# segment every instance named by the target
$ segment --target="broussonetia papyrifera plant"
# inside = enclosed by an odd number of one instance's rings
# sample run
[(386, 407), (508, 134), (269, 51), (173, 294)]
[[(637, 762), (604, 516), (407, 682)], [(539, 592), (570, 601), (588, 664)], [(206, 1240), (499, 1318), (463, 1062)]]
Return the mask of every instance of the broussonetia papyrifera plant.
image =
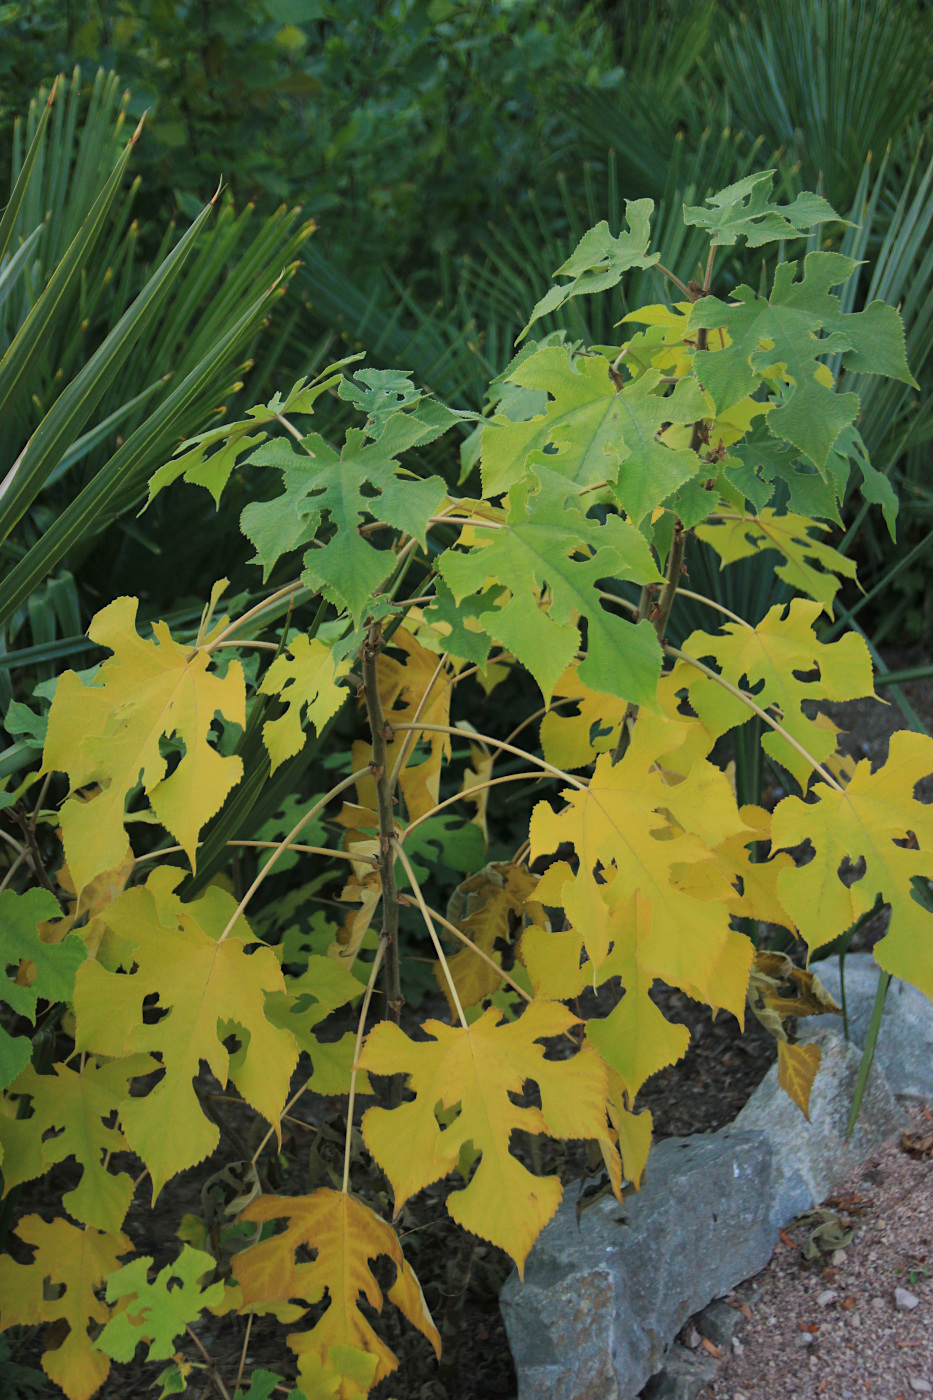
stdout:
[[(48, 1327), (44, 1369), (71, 1400), (87, 1400), (104, 1386), (112, 1361), (163, 1362), (162, 1395), (179, 1393), (205, 1358), (190, 1340), (204, 1314), (275, 1319), (297, 1360), (297, 1395), (363, 1397), (397, 1366), (372, 1322), (385, 1302), (371, 1263), (395, 1277), (387, 1296), (439, 1353), (440, 1337), (391, 1219), (422, 1189), (444, 1179), (452, 1219), (510, 1254), (519, 1268), (562, 1197), (562, 1182), (527, 1142), (580, 1140), (617, 1195), (641, 1182), (653, 1125), (636, 1100), (645, 1079), (685, 1054), (688, 1030), (667, 1020), (649, 994), (657, 980), (741, 1019), (748, 1003), (777, 1036), (782, 1082), (805, 1114), (820, 1048), (793, 1041), (793, 1018), (832, 1007), (813, 975), (753, 933), (771, 925), (819, 950), (883, 900), (891, 920), (875, 954), (883, 971), (933, 994), (933, 821), (914, 786), (933, 770), (933, 740), (901, 731), (878, 769), (843, 758), (834, 724), (810, 702), (873, 695), (872, 657), (857, 632), (820, 640), (852, 561), (825, 542), (854, 472), (893, 532), (898, 501), (861, 440), (852, 375), (881, 374), (912, 384), (898, 311), (879, 302), (845, 313), (836, 294), (857, 264), (823, 248), (776, 262), (770, 296), (740, 285), (724, 300), (710, 292), (715, 259), (735, 246), (790, 245), (837, 218), (821, 196), (775, 204), (766, 171), (683, 213), (710, 233), (706, 276), (669, 277), (673, 301), (630, 310), (612, 347), (530, 338), (540, 318), (650, 266), (650, 200), (627, 203), (625, 229), (592, 228), (555, 276), (481, 416), (449, 410), (401, 373), (358, 368), (356, 355), (182, 447), (151, 479), (150, 499), (181, 476), (221, 500), (233, 473), (263, 480), (240, 519), (265, 583), (289, 559), (286, 579), (220, 614), (225, 579), (214, 588), (195, 636), (137, 627), (137, 600), (118, 597), (88, 629), (106, 657), (93, 670), (59, 676), (48, 711), (41, 766), (6, 797), (27, 835), (5, 852), (0, 928), (4, 951), (2, 1170), (7, 1194), (68, 1161), (72, 1182), (54, 1219), (28, 1212), (15, 1221), (17, 1252), (0, 1260), (2, 1327)], [(712, 601), (709, 626), (671, 644), (669, 626), (686, 588), (693, 536), (729, 563), (759, 555), (796, 593), (754, 624)], [(280, 1193), (282, 1126), (306, 1093), (342, 1106), (342, 1149), (332, 1176), (304, 1194)], [(130, 1202), (202, 1162), (222, 1144), (200, 1215), (164, 1221), (170, 1261), (157, 1271), (123, 1231)], [(773, 808), (737, 802), (728, 761), (729, 736), (758, 717), (764, 751), (791, 789)], [(414, 1039), (401, 1025), (412, 938), (428, 937), (449, 1016), (426, 1018)], [(467, 681), (503, 696), (532, 677), (540, 694), (510, 733), (479, 731), (457, 703)], [(518, 783), (538, 798), (507, 859), (488, 858), (488, 821)], [(465, 494), (419, 469), (418, 451), (460, 430)], [(322, 393), (336, 394), (360, 415), (338, 446), (312, 431), (308, 419)], [(267, 1397), (279, 1377), (244, 1371), (246, 1343), (224, 1391)], [(279, 900), (266, 882), (288, 863), (302, 875)], [(268, 794), (278, 825), (241, 835)], [(460, 872), (452, 897), (431, 891), (438, 867)], [(306, 797), (309, 754), (332, 785)], [(217, 1110), (215, 1086), (238, 1105), (235, 1132)], [(347, 705), (358, 737), (337, 741), (334, 717)], [(584, 989), (609, 989), (592, 1016), (578, 1014)], [(374, 1174), (392, 1191), (364, 1196)], [(335, 1037), (336, 1012), (353, 1026)]]

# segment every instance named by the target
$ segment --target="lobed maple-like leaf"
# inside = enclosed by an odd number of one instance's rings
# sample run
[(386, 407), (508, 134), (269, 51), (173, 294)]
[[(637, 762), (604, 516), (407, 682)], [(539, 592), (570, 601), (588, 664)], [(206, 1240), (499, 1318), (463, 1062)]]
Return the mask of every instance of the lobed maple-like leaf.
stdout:
[[(235, 1255), (232, 1268), (241, 1287), (244, 1308), (297, 1297), (314, 1306), (328, 1296), (327, 1309), (310, 1331), (291, 1333), (286, 1340), (298, 1357), (299, 1378), (311, 1395), (332, 1393), (344, 1400), (367, 1391), (397, 1368), (397, 1358), (358, 1308), (361, 1297), (380, 1314), (384, 1297), (368, 1262), (384, 1254), (396, 1265), (396, 1279), (388, 1291), (389, 1300), (427, 1337), (439, 1358), (440, 1341), (416, 1276), (405, 1258), (395, 1231), (371, 1209), (345, 1192), (323, 1188), (302, 1197), (261, 1196), (245, 1208), (241, 1220), (259, 1223), (286, 1219), (286, 1229)], [(336, 1388), (331, 1392), (318, 1390), (318, 1382), (342, 1376), (355, 1388)], [(341, 1362), (353, 1361), (353, 1352), (370, 1357), (370, 1365), (345, 1373)], [(315, 1250), (313, 1263), (297, 1262), (297, 1250)]]
[[(245, 685), (240, 662), (231, 660), (223, 677), (213, 672), (209, 653), (174, 641), (165, 623), (155, 623), (153, 640), (140, 638), (135, 625), (137, 599), (119, 598), (96, 615), (87, 631), (92, 641), (114, 652), (100, 667), (90, 685), (83, 685), (75, 673), (67, 670), (59, 679), (50, 713), (42, 772), (67, 772), (71, 791), (61, 810), (61, 825), (69, 870), (79, 892), (97, 876), (118, 866), (125, 857), (127, 844), (124, 815), (127, 799), (141, 784), (156, 817), (183, 847), (194, 869), (199, 831), (217, 811), (243, 772), (240, 757), (221, 755), (209, 742), (214, 715), (220, 712), (229, 723), (245, 725)], [(170, 775), (159, 742), (176, 734), (184, 744), (185, 752)], [(101, 790), (88, 801), (81, 801), (76, 790), (97, 783)]]
[[(878, 965), (893, 976), (907, 980), (933, 999), (933, 913), (915, 895), (915, 882), (928, 879), (933, 868), (933, 807), (914, 798), (916, 783), (933, 772), (933, 740), (928, 736), (901, 730), (891, 736), (886, 763), (873, 773), (868, 759), (859, 762), (845, 789), (835, 790), (822, 783), (815, 783), (810, 802), (788, 796), (774, 809), (771, 841), (776, 848), (792, 848), (809, 839), (816, 854), (808, 864), (784, 869), (777, 879), (778, 894), (812, 951), (832, 941), (872, 908), (878, 894), (892, 907), (887, 934), (873, 949)], [(863, 859), (864, 873), (842, 879), (843, 873)]]
[(823, 471), (834, 442), (857, 418), (860, 402), (854, 393), (837, 393), (820, 357), (841, 352), (844, 369), (881, 375), (917, 387), (907, 365), (903, 327), (897, 309), (877, 300), (860, 312), (842, 312), (840, 298), (830, 295), (830, 288), (848, 280), (859, 264), (837, 253), (815, 252), (805, 258), (803, 280), (795, 282), (796, 261), (777, 264), (772, 294), (767, 301), (745, 285), (735, 289), (728, 304), (711, 295), (697, 300), (691, 313), (690, 330), (723, 328), (731, 343), (718, 349), (697, 351), (693, 362), (697, 377), (720, 413), (749, 395), (758, 387), (765, 372), (780, 364), (784, 374), (794, 387), (768, 416), (768, 432), (794, 446)]
[(363, 356), (358, 353), (329, 366), (311, 381), (299, 379), (284, 398), (277, 392), (267, 404), (250, 408), (245, 419), (214, 428), (182, 443), (171, 461), (159, 468), (150, 480), (146, 509), (160, 491), (183, 475), (186, 482), (202, 486), (211, 492), (217, 505), (230, 476), (243, 454), (265, 441), (267, 435), (263, 428), (289, 414), (309, 415), (318, 397), (341, 381), (340, 369)]
[(88, 1057), (79, 1069), (56, 1063), (53, 1074), (39, 1074), (29, 1065), (10, 1086), (9, 1094), (30, 1100), (29, 1117), (0, 1117), (0, 1145), (3, 1151), (4, 1195), (16, 1185), (44, 1174), (52, 1165), (73, 1157), (83, 1170), (79, 1185), (65, 1193), (62, 1203), (76, 1220), (104, 1231), (116, 1232), (121, 1227), (133, 1195), (133, 1178), (125, 1172), (111, 1173), (104, 1164), (111, 1154), (129, 1150), (120, 1128), (105, 1124), (129, 1094), (129, 1081), (158, 1069), (158, 1062), (144, 1054), (108, 1062)]
[[(565, 1033), (578, 1020), (564, 1005), (535, 1001), (515, 1021), (501, 1025), (502, 1012), (490, 1006), (470, 1027), (450, 1026), (429, 1018), (421, 1027), (431, 1040), (414, 1042), (392, 1022), (382, 1022), (369, 1033), (358, 1063), (369, 1071), (382, 1074), (405, 1073), (414, 1099), (391, 1109), (369, 1108), (362, 1121), (363, 1140), (392, 1183), (397, 1213), (412, 1195), (456, 1169), (466, 1148), (479, 1157), (479, 1164), (467, 1187), (448, 1196), (447, 1211), (462, 1226), (508, 1252), (522, 1274), (528, 1250), (561, 1201), (562, 1187), (556, 1176), (534, 1176), (510, 1153), (511, 1135), (516, 1129), (563, 1138), (580, 1138), (608, 1142), (605, 1070), (597, 1054), (586, 1048), (568, 1060), (548, 1060), (538, 1041)], [(534, 1080), (541, 1094), (541, 1108), (518, 1106), (510, 1096), (520, 1094), (528, 1080)]]
[[(352, 1031), (347, 1031), (337, 1040), (321, 1040), (316, 1033), (317, 1027), (339, 1008), (353, 1002), (363, 994), (366, 986), (352, 972), (344, 961), (318, 953), (310, 953), (301, 975), (286, 977), (286, 994), (271, 993), (266, 1000), (266, 1016), (272, 1024), (288, 1032), (294, 1039), (299, 1048), (312, 1056), (313, 1090), (322, 1095), (344, 1094), (349, 1092), (356, 1037)], [(357, 1079), (357, 1092), (368, 1092), (368, 1077), (360, 1073)]]
[[(697, 630), (684, 641), (682, 650), (699, 661), (714, 659), (723, 678), (735, 687), (750, 691), (758, 707), (775, 709), (783, 728), (820, 764), (835, 752), (837, 735), (806, 714), (803, 705), (816, 699), (842, 701), (874, 695), (872, 660), (863, 638), (852, 632), (829, 644), (818, 640), (813, 628), (822, 610), (820, 603), (795, 598), (786, 606), (776, 604), (754, 628), (728, 621), (717, 635)], [(753, 713), (742, 700), (702, 673), (681, 662), (679, 677), (697, 714), (716, 737), (751, 718)], [(780, 734), (771, 730), (762, 739), (763, 749), (794, 776), (804, 790), (813, 771), (812, 764)]]
[(319, 734), (347, 698), (347, 690), (336, 683), (350, 670), (348, 660), (336, 661), (330, 648), (317, 638), (300, 635), (290, 642), (282, 655), (276, 657), (266, 671), (259, 689), (260, 693), (279, 696), (287, 708), (277, 719), (267, 721), (263, 727), (263, 741), (270, 756), (271, 772), (300, 751), (305, 741), (301, 720), (302, 711)]
[(626, 448), (612, 497), (635, 525), (639, 525), (661, 504), (698, 475), (702, 467), (698, 455), (687, 446), (674, 446), (661, 435), (664, 425), (687, 425), (710, 415), (710, 404), (693, 378), (682, 379), (669, 394), (658, 394), (661, 372), (652, 368), (620, 391), (620, 430)]
[(744, 238), (748, 247), (758, 247), (773, 242), (801, 236), (816, 225), (830, 220), (844, 223), (824, 198), (809, 192), (801, 192), (791, 205), (776, 205), (770, 199), (775, 170), (765, 170), (745, 177), (706, 199), (708, 207), (683, 205), (683, 218), (686, 225), (700, 227), (710, 232), (715, 246), (734, 246), (739, 238)]
[[(133, 1250), (132, 1242), (122, 1233), (79, 1227), (59, 1217), (49, 1222), (34, 1214), (22, 1218), (15, 1229), (20, 1240), (36, 1249), (29, 1264), (17, 1263), (8, 1253), (0, 1258), (0, 1330), (21, 1326), (49, 1325), (48, 1346), (42, 1357), (42, 1369), (70, 1400), (91, 1400), (108, 1378), (111, 1359), (98, 1349), (88, 1332), (109, 1320), (110, 1308), (98, 1299), (97, 1292), (117, 1267), (117, 1259)], [(62, 1290), (60, 1296), (49, 1298), (46, 1292), (46, 1282)]]
[(613, 237), (607, 222), (602, 221), (584, 235), (571, 256), (553, 274), (570, 278), (568, 282), (554, 286), (536, 303), (528, 323), (519, 336), (520, 343), (536, 320), (555, 311), (572, 297), (604, 291), (616, 286), (625, 272), (633, 268), (649, 268), (659, 261), (660, 253), (649, 254), (650, 218), (654, 205), (650, 198), (634, 201), (626, 200), (625, 216), (628, 229)]
[(553, 691), (553, 701), (571, 698), (576, 706), (576, 714), (570, 704), (555, 704), (543, 717), (540, 729), (540, 741), (545, 760), (564, 770), (586, 766), (593, 762), (597, 753), (611, 751), (615, 746), (628, 706), (626, 700), (589, 689), (579, 677), (578, 667), (575, 663), (556, 682)]
[[(565, 842), (574, 845), (580, 868), (573, 882), (576, 927), (600, 928), (604, 901), (611, 909), (638, 893), (650, 910), (651, 931), (639, 947), (639, 963), (648, 972), (706, 1002), (726, 1007), (741, 1019), (752, 953), (750, 941), (730, 927), (730, 903), (736, 894), (726, 874), (716, 871), (715, 850), (722, 842), (747, 830), (736, 807), (734, 795), (723, 772), (699, 758), (681, 780), (669, 782), (658, 762), (671, 748), (671, 723), (641, 711), (624, 757), (614, 766), (609, 755), (600, 755), (587, 789), (565, 789), (561, 795), (567, 804), (559, 813), (543, 801), (533, 811), (530, 828), (532, 860), (556, 850)], [(699, 872), (706, 882), (694, 895), (685, 884), (685, 872)]]
[(106, 1299), (111, 1305), (126, 1299), (125, 1309), (116, 1312), (106, 1324), (96, 1342), (97, 1347), (115, 1360), (125, 1363), (132, 1360), (137, 1346), (148, 1341), (147, 1361), (167, 1360), (175, 1353), (175, 1339), (185, 1332), (186, 1326), (198, 1318), (202, 1310), (218, 1303), (225, 1293), (223, 1280), (202, 1288), (201, 1280), (215, 1272), (216, 1262), (212, 1255), (185, 1244), (176, 1260), (163, 1268), (150, 1283), (147, 1275), (153, 1264), (152, 1257), (138, 1256), (107, 1278)]
[(416, 413), (395, 413), (374, 442), (360, 429), (349, 429), (339, 454), (316, 433), (303, 439), (300, 453), (281, 438), (259, 448), (249, 459), (251, 464), (276, 468), (282, 475), (283, 493), (269, 501), (251, 502), (243, 511), (240, 528), (256, 549), (266, 579), (281, 555), (312, 543), (325, 513), (335, 533), (321, 548), (309, 549), (304, 556), (304, 580), (357, 620), (394, 566), (394, 555), (371, 545), (358, 531), (365, 519), (378, 519), (417, 538), (425, 546), (429, 517), (437, 512), (447, 492), (439, 477), (420, 479), (403, 472), (397, 459), (404, 450), (432, 441), (457, 419), (451, 411), (442, 424), (422, 421)]
[[(530, 670), (547, 700), (580, 646), (579, 617), (587, 621), (587, 654), (579, 672), (589, 687), (654, 707), (661, 654), (655, 630), (646, 620), (635, 626), (602, 608), (596, 585), (605, 578), (630, 579), (643, 584), (661, 579), (643, 536), (630, 523), (611, 515), (602, 523), (591, 519), (560, 490), (548, 487), (531, 495), (527, 483), (519, 483), (510, 490), (508, 518), (499, 530), (481, 532), (492, 537), (465, 553), (449, 548), (437, 563), (457, 602), (484, 589), (491, 578), (510, 590), (509, 600), (480, 614), (481, 626)], [(549, 605), (542, 607), (542, 589), (548, 589)]]
[(596, 987), (617, 976), (624, 994), (607, 1016), (587, 1019), (586, 1042), (594, 1047), (618, 1081), (619, 1086), (632, 1102), (647, 1078), (683, 1057), (689, 1044), (689, 1031), (668, 1021), (649, 995), (657, 976), (641, 962), (641, 951), (651, 932), (651, 908), (637, 893), (611, 907), (601, 895), (605, 888), (583, 878), (576, 880), (566, 862), (557, 862), (548, 868), (537, 893), (543, 903), (563, 907), (570, 929), (557, 933), (534, 927), (524, 933), (520, 951), (537, 997), (567, 999), (577, 997), (586, 985)]
[[(4, 969), (0, 978), (0, 1000), (18, 1014), (34, 1022), (39, 999), (68, 1002), (72, 996), (77, 969), (87, 956), (81, 936), (69, 933), (62, 942), (52, 943), (42, 940), (38, 931), (43, 922), (61, 917), (61, 908), (52, 893), (36, 888), (21, 894), (11, 889), (0, 892), (0, 965)], [(30, 1037), (23, 1035), (13, 1036), (0, 1025), (0, 1088), (10, 1084), (29, 1063), (32, 1047)], [(20, 975), (24, 964), (28, 975)]]
[(832, 618), (833, 600), (841, 584), (840, 576), (856, 578), (856, 562), (811, 535), (816, 531), (825, 531), (828, 527), (817, 521), (793, 514), (779, 514), (769, 508), (755, 516), (728, 518), (697, 528), (696, 535), (714, 549), (720, 558), (721, 566), (773, 549), (783, 555), (785, 562), (776, 566), (774, 572), (795, 589), (822, 603), (825, 613)]
[[(128, 1097), (120, 1103), (120, 1115), (127, 1141), (150, 1169), (154, 1200), (168, 1179), (213, 1152), (219, 1139), (218, 1127), (202, 1113), (193, 1083), (204, 1061), (223, 1086), (231, 1077), (245, 1100), (276, 1127), (299, 1052), (292, 1034), (272, 1024), (266, 1012), (266, 995), (285, 991), (284, 977), (271, 949), (256, 945), (242, 916), (224, 941), (219, 939), (236, 907), (233, 896), (213, 885), (199, 898), (184, 905), (174, 891), (183, 876), (179, 869), (163, 865), (152, 872), (146, 884), (126, 890), (107, 910), (107, 923), (132, 951), (133, 972), (108, 972), (97, 962), (85, 962), (74, 992), (76, 1049), (117, 1058), (143, 1052), (159, 1055), (166, 1074), (144, 1097)], [(154, 1023), (143, 1016), (147, 997), (165, 1014)], [(232, 1031), (243, 1042), (232, 1058), (223, 1042)]]

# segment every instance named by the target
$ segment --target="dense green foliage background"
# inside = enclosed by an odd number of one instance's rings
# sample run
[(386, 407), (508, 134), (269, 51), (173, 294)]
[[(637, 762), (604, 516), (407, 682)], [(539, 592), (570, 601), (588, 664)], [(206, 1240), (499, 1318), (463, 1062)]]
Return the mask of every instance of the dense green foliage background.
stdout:
[[(212, 407), (229, 416), (277, 384), (314, 370), (342, 339), (376, 365), (402, 365), (453, 407), (484, 407), (484, 386), (510, 362), (516, 333), (583, 231), (604, 217), (618, 229), (624, 199), (652, 196), (663, 261), (684, 271), (697, 257), (679, 218), (680, 207), (762, 165), (775, 165), (783, 196), (816, 186), (853, 222), (832, 244), (872, 265), (847, 292), (847, 310), (876, 295), (900, 305), (921, 396), (896, 384), (862, 383), (862, 431), (875, 463), (891, 477), (902, 503), (896, 546), (875, 511), (843, 511), (844, 548), (858, 558), (868, 605), (853, 585), (844, 597), (879, 643), (930, 643), (933, 621), (930, 353), (933, 343), (933, 168), (929, 163), (933, 12), (925, 0), (764, 0), (745, 11), (735, 0), (554, 0), (392, 0), (12, 0), (0, 6), (0, 168), (17, 170), (25, 145), (24, 113), (56, 75), (77, 65), (89, 105), (97, 67), (117, 72), (127, 121), (148, 114), (125, 178), (133, 198), (120, 207), (137, 277), (156, 264), (222, 183), (230, 213), (255, 205), (256, 230), (284, 203), (316, 221), (281, 306), (252, 345), (245, 387)], [(17, 619), (19, 645), (77, 631), (106, 596), (141, 587), (131, 573), (144, 557), (153, 610), (177, 607), (209, 589), (213, 563), (245, 500), (233, 500), (220, 517), (182, 493), (169, 493), (142, 520), (125, 513), (117, 548), (112, 532), (63, 562), (75, 577), (67, 627), (37, 606)], [(610, 344), (623, 305), (613, 292), (577, 301), (541, 326)], [(741, 568), (702, 581), (719, 592), (759, 590), (758, 612), (773, 602), (773, 578)], [(721, 292), (760, 269), (745, 253), (720, 258), (713, 289)], [(668, 300), (671, 286), (654, 270), (632, 279), (631, 295)], [(455, 480), (461, 465), (446, 446), (428, 465)], [(334, 399), (320, 406), (336, 432), (347, 409)], [(102, 249), (96, 274), (105, 286), (119, 286)], [(228, 277), (240, 254), (226, 253)], [(57, 384), (53, 365), (44, 402)]]

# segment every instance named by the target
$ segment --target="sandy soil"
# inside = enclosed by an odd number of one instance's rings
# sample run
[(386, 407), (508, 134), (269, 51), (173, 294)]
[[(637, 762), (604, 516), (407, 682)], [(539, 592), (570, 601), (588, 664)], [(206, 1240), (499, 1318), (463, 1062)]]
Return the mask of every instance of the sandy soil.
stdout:
[(933, 1395), (933, 1111), (915, 1106), (906, 1139), (890, 1144), (854, 1174), (827, 1204), (855, 1234), (847, 1247), (809, 1263), (800, 1252), (810, 1232), (805, 1225), (793, 1225), (783, 1232), (768, 1266), (729, 1298), (749, 1318), (706, 1396), (721, 1400), (913, 1400), (916, 1395)]

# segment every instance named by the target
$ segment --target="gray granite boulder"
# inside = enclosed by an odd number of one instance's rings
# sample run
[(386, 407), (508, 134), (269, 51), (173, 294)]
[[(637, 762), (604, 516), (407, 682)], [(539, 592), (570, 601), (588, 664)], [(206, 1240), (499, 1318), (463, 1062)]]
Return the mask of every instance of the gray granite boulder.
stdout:
[[(920, 991), (907, 983), (896, 980), (889, 984), (875, 1056), (893, 1093), (902, 1098), (933, 1103), (933, 1003)], [(875, 1000), (880, 971), (871, 952), (848, 955), (845, 961), (845, 981), (850, 1040), (860, 1049), (864, 1047)], [(834, 957), (810, 966), (836, 1001), (841, 1002), (839, 959)], [(822, 1017), (799, 1023), (799, 1039), (813, 1039), (823, 1027), (842, 1033), (842, 1017)]]
[(812, 1091), (810, 1124), (778, 1088), (775, 1066), (733, 1124), (713, 1134), (661, 1141), (651, 1151), (642, 1193), (626, 1197), (624, 1208), (610, 1197), (583, 1211), (577, 1223), (578, 1188), (568, 1191), (557, 1214), (540, 1236), (526, 1262), (524, 1283), (513, 1273), (499, 1300), (519, 1379), (519, 1400), (631, 1400), (663, 1365), (674, 1337), (689, 1317), (765, 1266), (780, 1229), (796, 1214), (821, 1201), (847, 1173), (899, 1128), (902, 1115), (877, 1068), (870, 1078), (861, 1125), (848, 1148), (843, 1140), (860, 1054), (829, 1033), (823, 1037), (824, 1064)]
[(772, 1170), (769, 1186), (770, 1218), (773, 1234), (797, 1214), (822, 1201), (848, 1175), (870, 1156), (877, 1146), (895, 1135), (904, 1125), (904, 1114), (897, 1104), (880, 1068), (874, 1065), (867, 1084), (859, 1117), (849, 1143), (845, 1138), (862, 1053), (828, 1028), (811, 1036), (822, 1049), (822, 1061), (810, 1095), (810, 1123), (779, 1086), (776, 1066), (772, 1069), (733, 1122), (736, 1128), (764, 1130), (773, 1149)]

